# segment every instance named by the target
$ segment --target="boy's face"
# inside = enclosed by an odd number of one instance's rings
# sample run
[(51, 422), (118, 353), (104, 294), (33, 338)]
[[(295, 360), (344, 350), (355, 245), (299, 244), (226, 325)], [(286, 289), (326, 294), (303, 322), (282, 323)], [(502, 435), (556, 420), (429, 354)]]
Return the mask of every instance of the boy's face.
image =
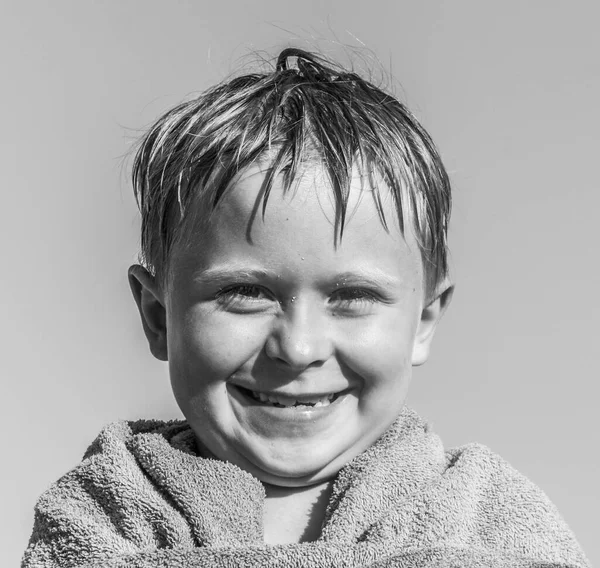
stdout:
[[(180, 247), (172, 259), (172, 278), (164, 291), (139, 267), (131, 268), (131, 281), (154, 355), (168, 359), (172, 385), (178, 404), (201, 444), (217, 458), (232, 462), (264, 482), (285, 486), (305, 486), (334, 477), (344, 464), (366, 449), (389, 427), (403, 407), (411, 376), (411, 366), (425, 361), (435, 326), (445, 306), (440, 298), (425, 309), (421, 256), (413, 235), (407, 227), (405, 241), (398, 228), (391, 199), (384, 186), (381, 194), (387, 206), (388, 233), (383, 227), (367, 183), (362, 190), (359, 176), (354, 176), (343, 240), (334, 248), (334, 204), (329, 182), (315, 170), (308, 171), (296, 189), (284, 195), (279, 180), (274, 183), (263, 220), (258, 198), (265, 174), (257, 167), (249, 170), (226, 195), (208, 225), (194, 231), (190, 247)], [(263, 400), (267, 397), (281, 397), (278, 403)], [(309, 404), (293, 405), (295, 400)]]

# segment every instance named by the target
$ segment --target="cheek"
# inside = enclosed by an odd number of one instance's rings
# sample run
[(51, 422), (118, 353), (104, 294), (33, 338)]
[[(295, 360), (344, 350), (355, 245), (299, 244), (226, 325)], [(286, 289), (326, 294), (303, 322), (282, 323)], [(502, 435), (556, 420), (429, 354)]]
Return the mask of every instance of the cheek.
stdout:
[(241, 318), (196, 306), (180, 314), (174, 313), (167, 319), (168, 339), (169, 373), (174, 395), (185, 414), (210, 414), (222, 401), (224, 385), (235, 372), (246, 365), (251, 365), (262, 349), (264, 344), (262, 326), (250, 318)]
[(225, 380), (243, 365), (253, 360), (262, 349), (266, 340), (266, 325), (257, 318), (241, 318), (234, 315), (216, 311), (196, 308), (180, 316), (175, 315), (171, 320), (173, 324), (168, 327), (169, 364), (171, 372), (185, 382), (201, 381), (202, 385)]
[(353, 341), (347, 343), (345, 351), (347, 355), (345, 359), (348, 365), (362, 379), (364, 392), (369, 393), (377, 392), (382, 393), (402, 389), (404, 380), (410, 380), (412, 365), (412, 353), (416, 329), (416, 322), (414, 317), (407, 317), (404, 312), (389, 313), (387, 317), (381, 318), (376, 321), (368, 322), (358, 330)]

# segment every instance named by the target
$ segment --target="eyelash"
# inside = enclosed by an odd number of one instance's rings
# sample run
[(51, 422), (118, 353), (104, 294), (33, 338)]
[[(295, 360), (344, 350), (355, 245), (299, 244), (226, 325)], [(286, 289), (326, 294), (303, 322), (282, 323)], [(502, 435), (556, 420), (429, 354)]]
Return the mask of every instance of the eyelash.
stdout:
[[(217, 294), (217, 298), (223, 305), (229, 305), (235, 302), (240, 303), (246, 302), (251, 303), (264, 301), (264, 299), (251, 294), (254, 292), (263, 293), (265, 297), (272, 299), (271, 295), (266, 293), (265, 289), (260, 286), (251, 284), (238, 284), (223, 289)], [(376, 303), (378, 299), (375, 294), (364, 289), (360, 288), (342, 288), (333, 293), (338, 294), (350, 295), (352, 297), (341, 302), (363, 305)]]
[(359, 288), (344, 288), (335, 291), (339, 294), (346, 294), (351, 295), (351, 298), (346, 300), (350, 302), (365, 303), (373, 303), (377, 302), (377, 297), (372, 293), (366, 290)]
[(227, 288), (221, 289), (217, 295), (217, 299), (229, 300), (233, 300), (237, 297), (242, 297), (250, 301), (257, 301), (257, 299), (251, 297), (249, 294), (250, 291), (257, 291), (265, 293), (262, 287), (250, 284), (240, 284), (238, 285), (234, 285)]

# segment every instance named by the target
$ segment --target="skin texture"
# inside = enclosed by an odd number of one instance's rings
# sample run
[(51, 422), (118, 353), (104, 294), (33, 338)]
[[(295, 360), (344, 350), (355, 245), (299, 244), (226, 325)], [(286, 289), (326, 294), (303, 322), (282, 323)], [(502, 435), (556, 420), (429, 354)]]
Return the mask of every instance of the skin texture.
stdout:
[[(291, 192), (284, 194), (280, 180), (275, 181), (263, 220), (257, 202), (265, 173), (258, 166), (248, 169), (226, 195), (211, 219), (192, 229), (187, 244), (173, 253), (169, 283), (163, 287), (144, 269), (137, 265), (130, 268), (130, 283), (153, 355), (168, 362), (174, 395), (202, 447), (213, 456), (234, 463), (271, 487), (303, 488), (329, 482), (346, 463), (370, 446), (390, 425), (402, 409), (410, 382), (412, 366), (425, 363), (437, 324), (451, 296), (451, 287), (443, 282), (433, 299), (425, 299), (421, 255), (411, 231), (401, 235), (386, 187), (382, 187), (389, 232), (382, 226), (367, 182), (355, 171), (349, 201), (349, 216), (341, 243), (334, 247), (334, 206), (330, 184), (317, 168), (309, 168)], [(257, 391), (299, 396), (345, 391), (346, 395), (313, 415), (249, 403), (237, 386)]]

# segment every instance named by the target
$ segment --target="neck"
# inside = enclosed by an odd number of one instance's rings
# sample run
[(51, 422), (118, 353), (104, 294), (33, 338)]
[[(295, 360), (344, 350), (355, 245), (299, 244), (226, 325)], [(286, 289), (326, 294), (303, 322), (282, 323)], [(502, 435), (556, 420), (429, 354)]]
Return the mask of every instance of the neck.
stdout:
[(264, 520), (265, 534), (265, 543), (270, 544), (283, 544), (314, 541), (318, 539), (331, 493), (333, 481), (328, 481), (307, 487), (283, 487), (264, 484), (266, 496)]

